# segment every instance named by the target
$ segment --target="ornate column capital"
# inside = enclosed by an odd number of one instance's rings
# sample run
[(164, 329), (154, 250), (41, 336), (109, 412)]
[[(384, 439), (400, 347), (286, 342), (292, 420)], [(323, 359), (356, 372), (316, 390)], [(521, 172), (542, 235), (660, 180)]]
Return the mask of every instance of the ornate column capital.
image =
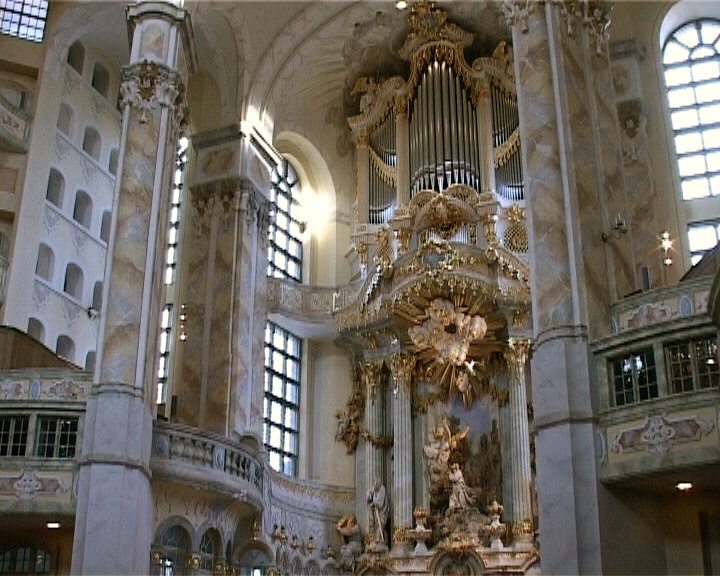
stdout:
[(193, 218), (196, 225), (196, 231), (198, 235), (209, 228), (209, 220), (217, 204), (226, 220), (233, 209), (241, 187), (240, 178), (232, 177), (195, 185), (190, 188), (190, 205), (193, 212)]
[(394, 387), (394, 393), (396, 396), (402, 388), (408, 395), (411, 391), (412, 377), (417, 358), (414, 354), (404, 353), (398, 353), (390, 358), (390, 366)]
[(605, 0), (552, 0), (555, 4), (560, 6), (560, 14), (565, 21), (567, 34), (573, 36), (577, 23), (586, 29), (595, 47), (596, 54), (601, 54), (608, 46), (610, 18), (610, 13), (612, 9), (612, 4)]
[(175, 120), (174, 126), (182, 130), (186, 128), (188, 115), (185, 97), (185, 89), (179, 73), (165, 65), (146, 61), (122, 67), (120, 92), (121, 100), (121, 109), (130, 106), (138, 109), (140, 113), (140, 123), (146, 123), (151, 112), (160, 107), (168, 108)]
[(538, 4), (537, 0), (502, 0), (501, 6), (508, 26), (512, 27), (517, 24), (520, 24), (520, 28), (523, 33), (528, 32), (529, 28), (528, 22), (529, 16), (534, 10), (536, 5)]
[(510, 372), (512, 381), (519, 383), (524, 381), (523, 377), (525, 365), (527, 361), (531, 343), (530, 339), (518, 339), (510, 338), (508, 341), (508, 346), (504, 353), (504, 357)]
[(360, 364), (360, 367), (362, 382), (364, 386), (369, 393), (371, 398), (377, 398), (377, 392), (381, 385), (381, 380), (383, 361), (371, 361)]

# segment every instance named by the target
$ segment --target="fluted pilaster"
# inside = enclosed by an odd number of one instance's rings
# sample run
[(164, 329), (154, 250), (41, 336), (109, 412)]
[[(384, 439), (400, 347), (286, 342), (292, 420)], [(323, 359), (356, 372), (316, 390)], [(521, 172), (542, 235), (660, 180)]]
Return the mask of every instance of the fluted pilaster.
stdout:
[(525, 378), (525, 370), (530, 344), (528, 340), (511, 340), (505, 353), (508, 370), (509, 410), (511, 469), (511, 476), (510, 483), (512, 504), (510, 516), (505, 519), (512, 524), (515, 535), (521, 538), (528, 536), (532, 539), (531, 474), (530, 449)]
[(374, 484), (375, 479), (384, 479), (383, 449), (376, 440), (383, 434), (384, 403), (382, 385), (382, 372), (383, 362), (367, 362), (361, 366), (362, 375), (366, 392), (366, 428), (368, 436), (366, 440), (366, 486), (370, 489)]
[(395, 354), (390, 362), (393, 384), (393, 435), (394, 439), (393, 448), (394, 459), (393, 498), (394, 509), (393, 514), (395, 529), (412, 528), (413, 481), (412, 481), (413, 468), (412, 423), (411, 416), (411, 394), (412, 376), (416, 360), (416, 356), (409, 354)]

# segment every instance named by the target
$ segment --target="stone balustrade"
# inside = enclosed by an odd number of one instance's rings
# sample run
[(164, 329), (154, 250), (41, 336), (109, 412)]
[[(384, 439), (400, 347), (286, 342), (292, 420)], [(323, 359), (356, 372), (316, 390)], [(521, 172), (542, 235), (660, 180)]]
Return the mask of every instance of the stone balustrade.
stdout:
[(172, 479), (201, 482), (244, 499), (255, 500), (259, 505), (262, 501), (264, 478), (264, 461), (262, 449), (254, 439), (246, 438), (236, 441), (219, 435), (178, 424), (155, 420), (153, 432), (151, 466), (152, 472)]
[(7, 99), (0, 95), (0, 150), (15, 153), (25, 153), (28, 151), (30, 127), (32, 117), (25, 111), (16, 107)]

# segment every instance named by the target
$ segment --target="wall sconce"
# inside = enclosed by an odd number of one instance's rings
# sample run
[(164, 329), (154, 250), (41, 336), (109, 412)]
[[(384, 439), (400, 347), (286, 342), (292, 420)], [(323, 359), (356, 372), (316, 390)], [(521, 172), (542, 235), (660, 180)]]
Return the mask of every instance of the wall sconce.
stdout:
[(287, 531), (284, 526), (278, 527), (275, 523), (271, 537), (273, 542), (279, 541), (281, 546), (283, 546), (287, 543), (288, 537)]
[(93, 320), (98, 317), (99, 313), (99, 311), (91, 305), (86, 310), (87, 315), (90, 320)]
[(302, 546), (302, 545), (298, 540), (298, 539), (297, 535), (293, 535), (291, 540), (291, 546), (293, 550), (296, 550)]
[(306, 544), (306, 550), (311, 556), (316, 548), (315, 540), (313, 535), (310, 535)]
[(253, 522), (251, 528), (252, 535), (254, 540), (258, 540), (260, 538), (261, 532), (261, 525), (258, 519), (257, 518), (253, 520)]
[(661, 234), (661, 247), (664, 252), (663, 263), (666, 267), (672, 265), (673, 261), (670, 255), (670, 251), (672, 248), (672, 240), (670, 239), (670, 235), (668, 231), (663, 231)]
[(620, 239), (623, 235), (627, 234), (628, 230), (626, 223), (619, 213), (615, 216), (615, 220), (609, 233), (603, 232), (601, 237), (603, 242), (608, 243), (612, 239)]

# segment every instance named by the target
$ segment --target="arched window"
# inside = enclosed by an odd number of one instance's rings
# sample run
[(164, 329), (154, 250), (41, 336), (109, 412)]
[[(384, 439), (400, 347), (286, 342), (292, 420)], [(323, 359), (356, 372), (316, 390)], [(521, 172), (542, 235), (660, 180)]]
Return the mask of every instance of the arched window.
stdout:
[(73, 219), (88, 229), (90, 229), (92, 221), (92, 213), (93, 205), (92, 200), (88, 194), (84, 191), (78, 190), (75, 197), (75, 202), (73, 212)]
[(97, 312), (101, 311), (102, 301), (102, 297), (103, 285), (102, 281), (97, 281), (94, 286), (93, 290), (93, 294), (91, 307)]
[(86, 127), (82, 146), (83, 150), (93, 158), (99, 161), (101, 152), (101, 138), (97, 130), (91, 127)]
[(200, 558), (200, 570), (211, 573), (213, 571), (213, 567), (216, 557), (221, 553), (221, 542), (219, 534), (215, 529), (208, 529), (202, 535), (199, 546)]
[(87, 353), (85, 361), (85, 365), (84, 367), (86, 371), (93, 371), (95, 366), (96, 353), (93, 349)]
[(44, 326), (40, 320), (31, 317), (28, 321), (28, 326), (27, 331), (28, 335), (34, 338), (40, 342), (44, 342), (45, 332)]
[(49, 573), (51, 569), (51, 556), (48, 552), (30, 545), (3, 550), (0, 554), (0, 574), (42, 574)]
[(63, 289), (65, 293), (78, 300), (82, 300), (84, 276), (80, 267), (73, 263), (69, 263), (66, 269), (64, 285)]
[(46, 199), (59, 208), (62, 209), (64, 194), (65, 181), (63, 176), (56, 168), (51, 168), (48, 183), (46, 194)]
[(65, 335), (62, 335), (58, 337), (56, 345), (56, 353), (61, 356), (74, 363), (75, 355), (75, 343), (70, 337)]
[(109, 158), (108, 166), (108, 170), (112, 175), (117, 175), (118, 161), (118, 155), (119, 151), (117, 148), (113, 148), (110, 153)]
[(106, 67), (97, 61), (94, 66), (92, 80), (91, 84), (101, 95), (107, 98), (110, 81), (110, 75)]
[(72, 130), (74, 114), (72, 108), (67, 103), (63, 102), (60, 107), (57, 125), (57, 128), (70, 139), (72, 136)]
[(74, 69), (81, 75), (83, 74), (85, 50), (81, 42), (77, 41), (70, 46), (68, 53), (68, 64)]
[(163, 549), (162, 568), (161, 574), (165, 575), (171, 575), (183, 573), (183, 568), (191, 550), (190, 544), (191, 540), (189, 535), (185, 529), (178, 525), (169, 528), (165, 531), (160, 539), (160, 544)]
[(53, 282), (54, 268), (54, 261), (55, 259), (53, 250), (48, 245), (41, 243), (39, 247), (38, 256), (36, 266), (36, 275), (49, 282)]
[(111, 221), (111, 211), (105, 211), (102, 216), (100, 233), (100, 237), (104, 242), (109, 242)]
[(689, 200), (704, 197), (720, 195), (720, 21), (705, 19), (693, 21), (683, 25), (670, 35), (663, 49), (663, 60), (668, 97), (683, 198)]

